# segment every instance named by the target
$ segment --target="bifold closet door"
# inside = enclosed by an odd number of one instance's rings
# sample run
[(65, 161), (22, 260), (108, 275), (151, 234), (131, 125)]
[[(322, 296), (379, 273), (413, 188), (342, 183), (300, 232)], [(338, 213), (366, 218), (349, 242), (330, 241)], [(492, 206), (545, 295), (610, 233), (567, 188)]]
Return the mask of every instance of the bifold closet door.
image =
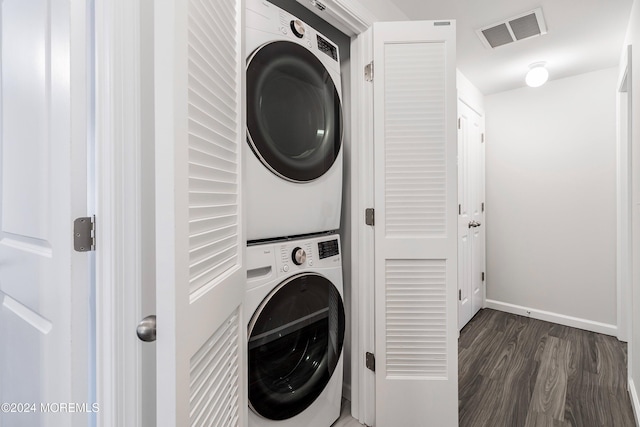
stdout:
[(242, 223), (241, 170), (241, 151), (245, 144), (243, 22), (244, 0), (168, 0), (155, 3), (156, 230), (157, 254), (157, 420), (159, 426), (245, 426), (247, 409), (246, 378), (246, 323), (241, 312), (246, 278), (243, 266), (244, 238)]
[(374, 24), (374, 78), (375, 251), (376, 427), (411, 426), (456, 426), (458, 421), (457, 372), (457, 174), (456, 162), (457, 138), (455, 47), (455, 21), (412, 21)]

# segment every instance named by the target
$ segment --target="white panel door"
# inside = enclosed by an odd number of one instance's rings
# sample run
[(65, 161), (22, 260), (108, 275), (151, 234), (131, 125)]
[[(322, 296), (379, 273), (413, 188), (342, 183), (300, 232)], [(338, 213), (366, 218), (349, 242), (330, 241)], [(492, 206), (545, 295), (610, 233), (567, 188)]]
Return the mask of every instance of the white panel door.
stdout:
[(91, 282), (88, 270), (88, 254), (73, 252), (73, 219), (87, 214), (87, 152), (86, 51), (87, 35), (85, 3), (65, 0), (5, 0), (0, 3), (1, 30), (0, 141), (1, 168), (0, 195), (0, 402), (21, 405), (28, 404), (27, 411), (17, 405), (0, 411), (0, 425), (8, 427), (33, 426), (85, 426), (90, 424), (91, 413), (52, 412), (53, 408), (41, 404), (64, 402), (83, 405), (91, 412), (93, 402), (89, 402), (90, 342), (89, 298)]
[(484, 298), (484, 258), (485, 254), (484, 195), (484, 154), (483, 131), (484, 125), (482, 117), (463, 102), (459, 100), (458, 105), (459, 122), (458, 129), (458, 201), (459, 205), (458, 226), (459, 253), (458, 280), (458, 326), (461, 330), (482, 307)]
[(468, 115), (464, 109), (464, 104), (458, 101), (458, 205), (458, 323), (459, 330), (470, 321), (473, 316), (473, 312), (471, 295), (472, 281), (472, 215), (470, 211), (472, 204), (472, 194), (471, 181), (469, 129), (470, 125)]
[(456, 426), (458, 421), (457, 372), (457, 217), (455, 22), (382, 22), (374, 24), (374, 82), (375, 248), (376, 427), (413, 426)]
[(242, 217), (240, 161), (245, 132), (244, 107), (243, 0), (170, 0), (155, 3), (156, 167), (157, 329), (157, 421), (159, 426), (208, 426), (225, 427), (246, 425), (247, 406), (245, 364), (246, 333), (241, 308), (246, 276), (243, 263), (244, 243)]

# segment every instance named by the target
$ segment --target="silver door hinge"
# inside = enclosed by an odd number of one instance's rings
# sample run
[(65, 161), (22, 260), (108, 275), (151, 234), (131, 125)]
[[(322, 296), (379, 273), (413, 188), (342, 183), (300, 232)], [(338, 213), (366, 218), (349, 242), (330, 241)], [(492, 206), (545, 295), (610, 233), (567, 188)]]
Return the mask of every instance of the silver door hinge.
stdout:
[(369, 82), (373, 82), (374, 73), (373, 62), (372, 60), (369, 64), (365, 65), (364, 72), (365, 80)]
[(458, 118), (458, 123), (457, 121), (458, 129), (461, 129), (461, 118)]
[(481, 143), (484, 143), (485, 141), (485, 135), (483, 132), (481, 135)]
[(370, 226), (374, 226), (375, 224), (375, 213), (374, 208), (369, 208), (365, 209), (365, 224)]
[(485, 204), (483, 201), (481, 204), (481, 211), (484, 212), (485, 210)]
[(459, 204), (458, 207), (458, 214), (461, 215), (461, 204)]
[(81, 217), (74, 220), (74, 250), (80, 252), (95, 251), (95, 216), (90, 217)]
[(365, 358), (365, 362), (366, 368), (374, 372), (375, 372), (375, 357), (373, 353), (367, 352), (366, 351)]
[(485, 281), (485, 272), (482, 272), (481, 275), (481, 280), (484, 281)]
[(462, 298), (461, 294), (461, 291), (459, 288), (458, 297), (458, 298), (460, 302)]

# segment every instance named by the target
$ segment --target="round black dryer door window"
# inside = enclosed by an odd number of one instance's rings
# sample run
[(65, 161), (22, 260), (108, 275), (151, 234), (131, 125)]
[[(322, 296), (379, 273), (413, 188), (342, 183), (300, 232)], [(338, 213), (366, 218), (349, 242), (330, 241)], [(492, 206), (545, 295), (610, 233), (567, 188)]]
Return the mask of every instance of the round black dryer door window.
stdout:
[(342, 136), (342, 116), (340, 99), (334, 83), (322, 62), (307, 49), (295, 43), (284, 41), (279, 41), (266, 44), (259, 48), (249, 60), (247, 67), (247, 117), (248, 141), (255, 155), (276, 175), (294, 182), (307, 182), (318, 178), (331, 168), (341, 148)]
[(335, 370), (340, 358), (344, 339), (345, 320), (342, 300), (335, 286), (325, 277), (315, 274), (305, 274), (293, 277), (279, 286), (258, 308), (250, 324), (248, 346), (249, 403), (255, 412), (268, 419), (279, 420), (291, 418), (308, 408), (323, 391)]

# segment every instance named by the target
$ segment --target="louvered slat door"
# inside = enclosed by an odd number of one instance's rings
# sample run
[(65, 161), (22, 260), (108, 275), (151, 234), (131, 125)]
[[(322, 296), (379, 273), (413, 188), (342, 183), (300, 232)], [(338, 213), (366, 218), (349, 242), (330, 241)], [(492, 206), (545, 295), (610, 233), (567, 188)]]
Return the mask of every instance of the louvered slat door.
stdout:
[(455, 22), (391, 22), (374, 24), (374, 112), (375, 202), (376, 217), (375, 232), (376, 400), (376, 427), (408, 426), (457, 426), (457, 283), (457, 237), (456, 100), (455, 69)]
[(244, 140), (244, 58), (242, 35), (244, 2), (240, 0), (176, 0), (155, 3), (156, 201), (157, 282), (157, 419), (160, 426), (202, 426), (233, 427), (246, 425), (245, 337), (241, 307), (244, 291), (242, 206), (240, 161)]

